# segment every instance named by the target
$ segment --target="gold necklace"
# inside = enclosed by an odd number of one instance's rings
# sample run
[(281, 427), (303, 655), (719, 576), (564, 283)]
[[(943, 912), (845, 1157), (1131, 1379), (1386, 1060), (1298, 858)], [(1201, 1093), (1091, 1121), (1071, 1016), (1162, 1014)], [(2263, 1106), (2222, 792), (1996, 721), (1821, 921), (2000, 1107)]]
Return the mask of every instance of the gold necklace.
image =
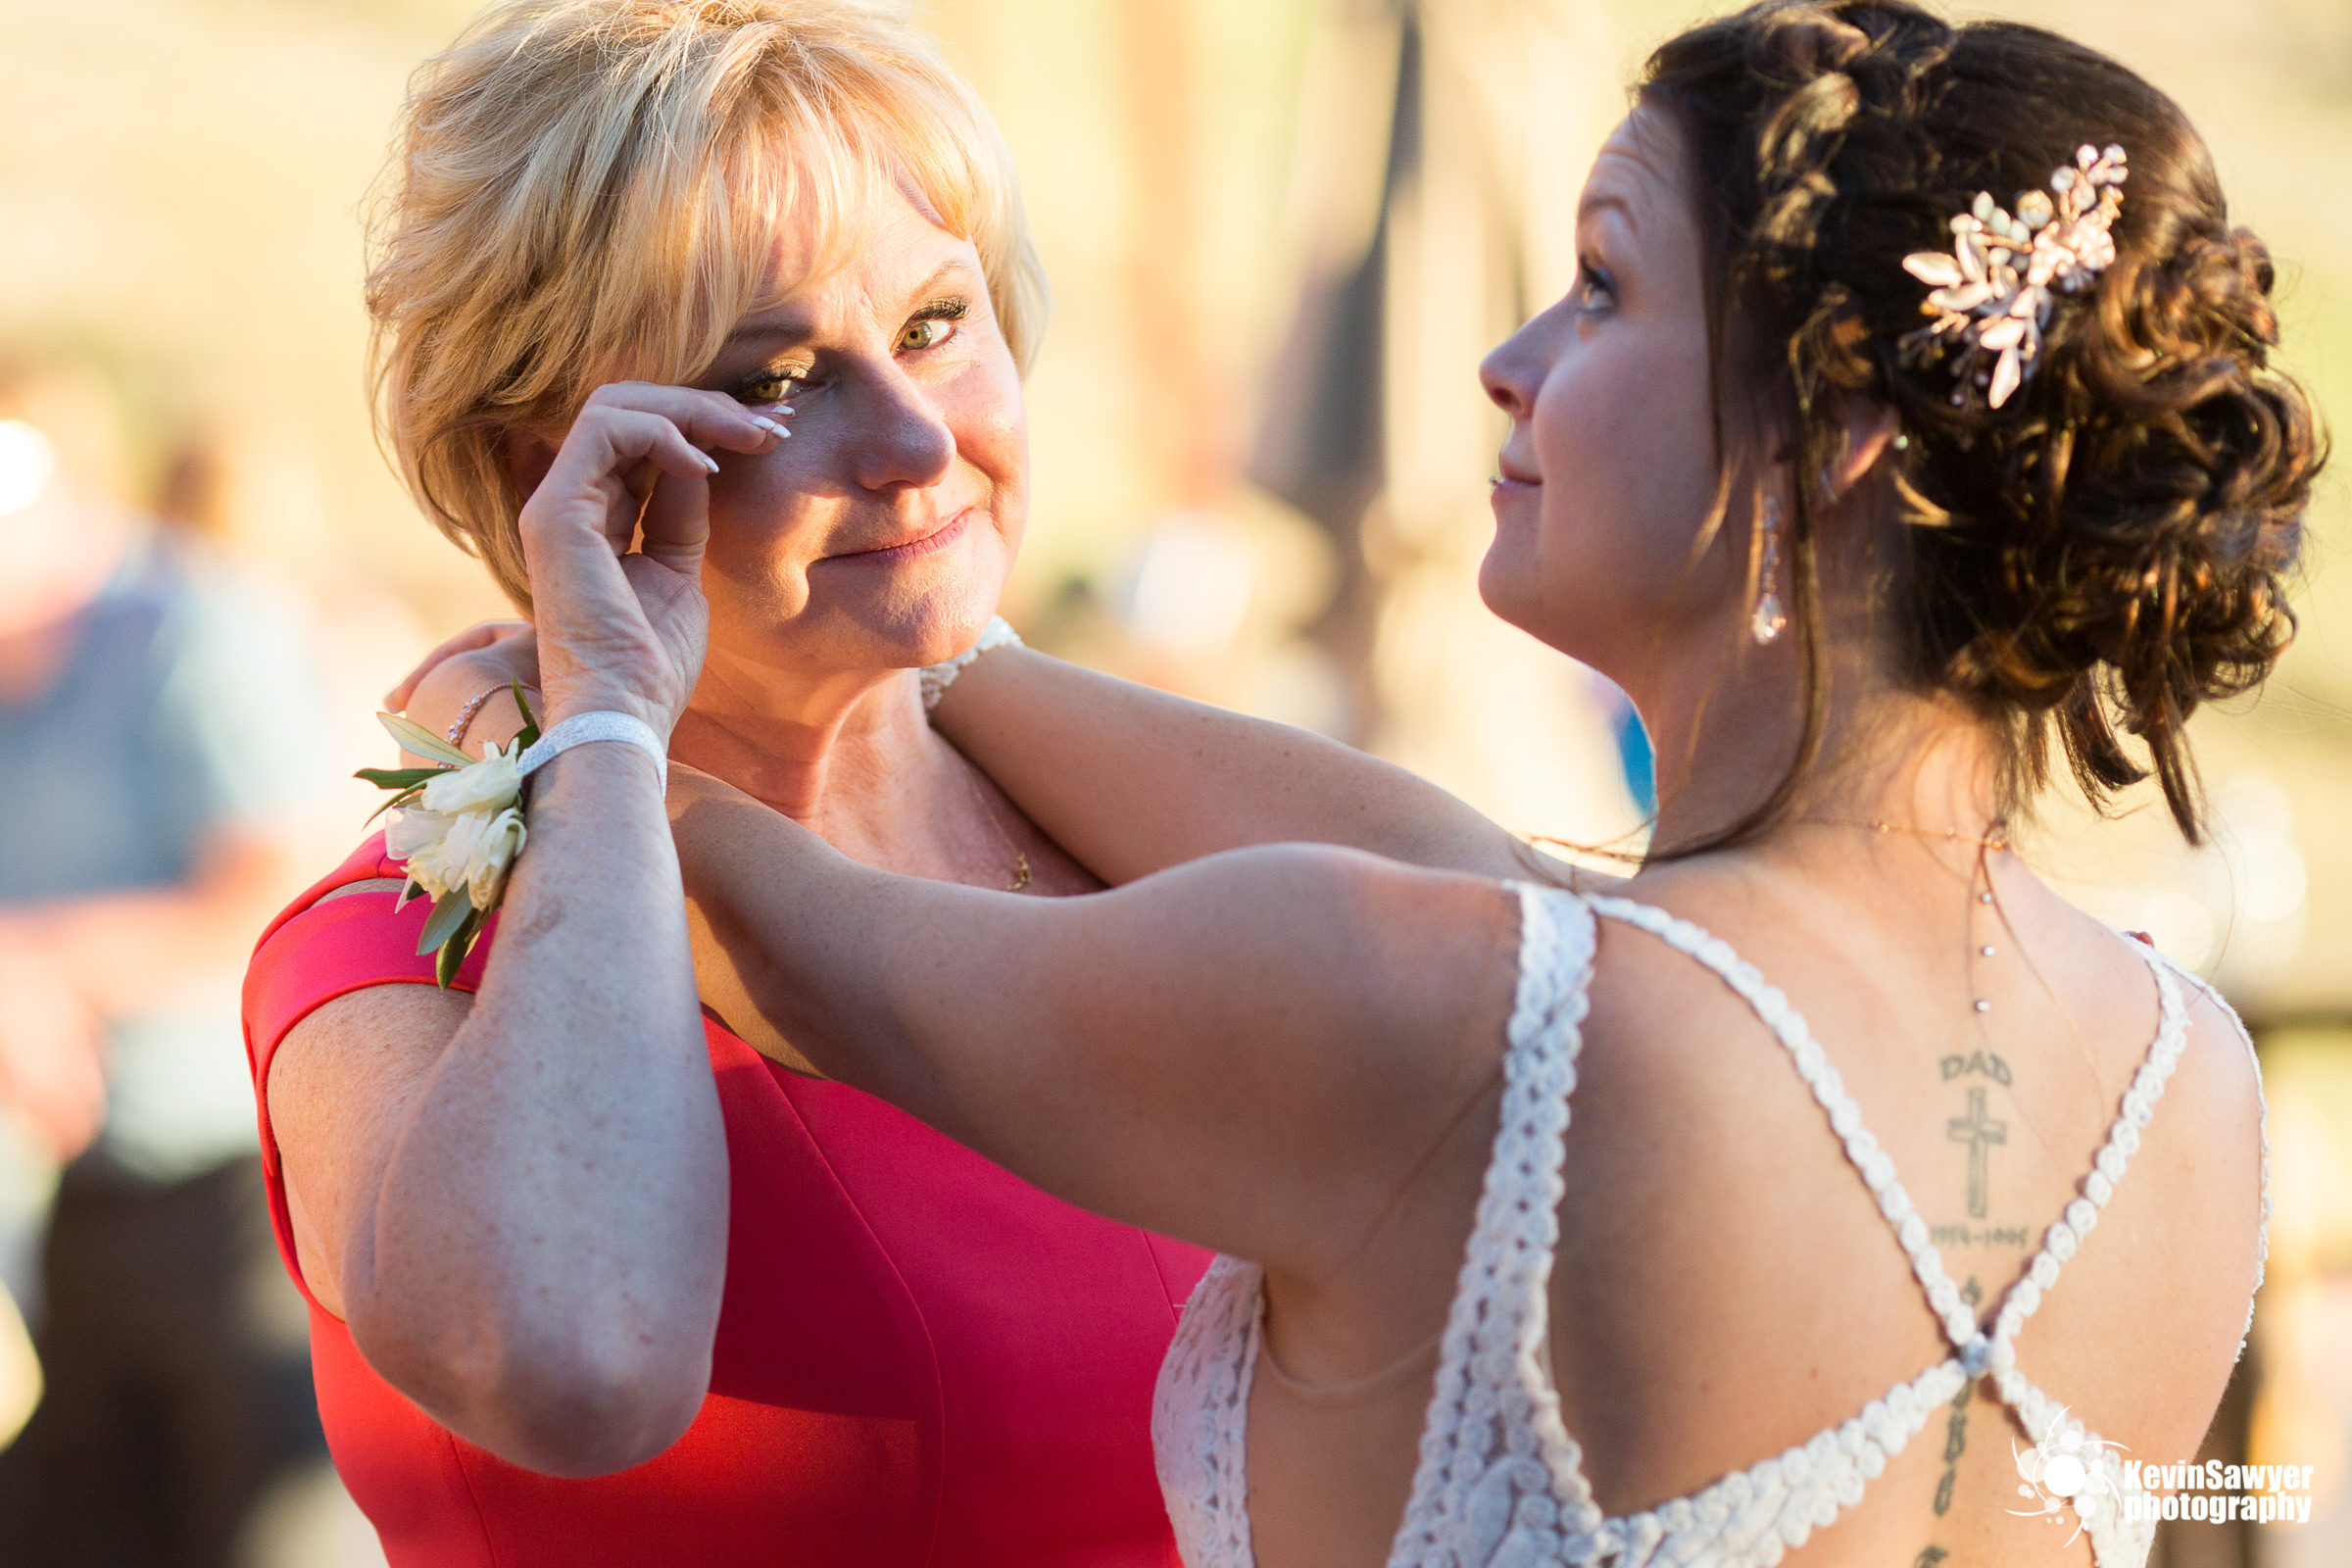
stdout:
[[(1975, 904), (1991, 908), (1995, 923), (2007, 929), (2006, 911), (1999, 905), (1989, 869), (1989, 856), (2012, 850), (2005, 820), (1994, 818), (1986, 835), (1967, 834), (1955, 828), (1931, 829), (1874, 819), (1868, 820), (1813, 817), (1794, 819), (1803, 824), (1860, 828), (1884, 834), (1899, 834), (1977, 847), (1976, 862), (1968, 884)], [(1991, 1001), (1977, 993), (1977, 961), (1997, 956), (1998, 947), (1990, 942), (1978, 942), (1974, 930), (1974, 910), (1964, 907), (1963, 940), (1966, 988), (1971, 996), (1972, 1010), (1980, 1015), (1991, 1012)]]
[[(1815, 825), (1847, 826), (1978, 846), (1977, 862), (1970, 881), (1974, 904), (1990, 907), (1995, 921), (2015, 939), (2016, 934), (1997, 897), (1989, 874), (1989, 855), (2013, 850), (2005, 820), (1995, 819), (1986, 835), (1964, 834), (1955, 829), (1925, 829), (1878, 820), (1867, 821), (1828, 818), (1797, 818)], [(2107, 1099), (2102, 1076), (2079, 1024), (2054, 988), (2020, 943), (2017, 956), (2064, 1022), (2101, 1103)], [(1976, 994), (1976, 959), (1995, 957), (1998, 949), (1991, 942), (1977, 943), (1973, 931), (1974, 909), (1964, 905), (1964, 960), (1973, 1012), (1981, 1016), (1991, 1011), (1990, 1001)]]
[(976, 803), (1014, 861), (1013, 880), (1003, 890), (1011, 893), (1023, 892), (1032, 884), (1032, 870), (1025, 855), (1012, 840), (990, 806), (977, 777), (977, 769), (967, 765), (966, 780)]

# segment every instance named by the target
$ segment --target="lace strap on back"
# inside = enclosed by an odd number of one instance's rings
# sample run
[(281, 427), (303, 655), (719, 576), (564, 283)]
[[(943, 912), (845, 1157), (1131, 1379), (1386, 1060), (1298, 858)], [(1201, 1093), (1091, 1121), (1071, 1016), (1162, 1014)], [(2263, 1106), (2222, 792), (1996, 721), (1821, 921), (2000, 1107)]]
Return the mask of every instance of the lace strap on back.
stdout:
[[(2258, 1054), (2242, 1018), (2210, 981), (2183, 967), (2149, 945), (2133, 943), (2161, 974), (2167, 971), (2189, 984), (2220, 1009), (2237, 1033), (2254, 1075), (2258, 1109), (2259, 1164), (2259, 1218), (2257, 1259), (2254, 1292), (2258, 1294), (2267, 1276), (2268, 1233), (2273, 1207), (2270, 1186), (2271, 1154), (2267, 1126), (2267, 1104)], [(2242, 1359), (2253, 1321), (2254, 1305), (2250, 1297), (2246, 1320), (2242, 1330), (2236, 1356)]]
[(1614, 897), (1592, 897), (1588, 901), (1595, 911), (1642, 930), (1713, 971), (1749, 1005), (1786, 1050), (1801, 1080), (1806, 1084), (1903, 1250), (1928, 1301), (1970, 1375), (1981, 1373), (1989, 1358), (1990, 1345), (1933, 1245), (1929, 1226), (1899, 1179), (1893, 1159), (1863, 1123), (1860, 1111), (1800, 1011), (1727, 943), (1694, 923), (1652, 906)]
[(2007, 1290), (1994, 1322), (1988, 1367), (1998, 1380), (2014, 1372), (2014, 1339), (2024, 1322), (2035, 1312), (2065, 1264), (2093, 1227), (2121, 1181), (2176, 1067), (2184, 1042), (2185, 1013), (2179, 985), (2168, 967), (2151, 964), (2159, 995), (2159, 1027), (2148, 1054), (2122, 1097), (2121, 1108), (2089, 1171), (2081, 1179), (2080, 1192), (2046, 1232), (2044, 1242), (2025, 1271)]
[(1561, 890), (1516, 885), (1521, 906), (1520, 971), (1507, 1038), (1499, 1125), (1447, 1323), (1413, 1486), (1390, 1560), (1391, 1568), (1452, 1568), (1459, 1563), (1485, 1563), (1507, 1531), (1532, 1529), (1555, 1544), (1561, 1533), (1590, 1535), (1602, 1522), (1581, 1471), (1581, 1452), (1566, 1431), (1544, 1363), (1548, 1335), (1548, 1283), (1557, 1242), (1564, 1144), (1595, 942), (1594, 918), (1583, 900)]

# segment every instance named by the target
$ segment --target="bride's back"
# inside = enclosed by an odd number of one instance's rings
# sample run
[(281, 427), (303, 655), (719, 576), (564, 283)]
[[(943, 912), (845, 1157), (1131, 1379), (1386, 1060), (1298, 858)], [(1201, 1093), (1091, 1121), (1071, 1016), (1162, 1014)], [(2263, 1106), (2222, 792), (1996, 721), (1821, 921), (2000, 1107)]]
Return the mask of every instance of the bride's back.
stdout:
[[(2309, 403), (2268, 361), (2278, 336), (2268, 250), (2230, 220), (2208, 153), (2178, 105), (2120, 64), (2058, 35), (1999, 22), (1956, 26), (1900, 0), (1788, 1), (1698, 25), (1660, 48), (1584, 190), (1578, 285), (1487, 363), (1487, 389), (1512, 417), (1481, 589), (1496, 612), (1622, 683), (1658, 738), (1661, 854), (1622, 891), (1724, 938), (1793, 1007), (1853, 1102), (1846, 1110), (1725, 977), (1604, 906), (1566, 1140), (1549, 1349), (1563, 1415), (1603, 1516), (1635, 1515), (1809, 1442), (1967, 1347), (2016, 1375), (2131, 1457), (2163, 1464), (2193, 1456), (2230, 1375), (2258, 1270), (2262, 1213), (2260, 1090), (2243, 1031), (2203, 987), (2057, 899), (2006, 843), (2060, 758), (2093, 800), (2149, 776), (2192, 842), (2200, 812), (2184, 723), (2200, 703), (2258, 687), (2293, 627), (2281, 605), (2321, 447)], [(1807, 1564), (1999, 1563), (2063, 1543), (2015, 1460), (2038, 1436), (1972, 1375), (1797, 1553)], [(2158, 1038), (2165, 988), (2180, 994), (2179, 1054), (2161, 1100), (2091, 1174)], [(2012, 1336), (1995, 1317), (2031, 1269)], [(2049, 1234), (2087, 1201), (2096, 1228)]]
[[(1551, 1352), (1564, 1417), (1604, 1514), (1639, 1512), (1801, 1445), (1954, 1353), (1890, 1225), (1783, 1044), (1730, 986), (1652, 935), (1604, 919), (1566, 1148)], [(1803, 868), (1787, 857), (1661, 869), (1630, 890), (1722, 937), (1802, 1014), (1918, 1208), (1944, 1268), (1984, 1329), (2082, 1185), (2160, 1027), (2157, 970), (2123, 940), (2064, 904), (2020, 867), (1991, 857), (2003, 934), (1960, 948), (1968, 858), (1936, 875), (1936, 848), (1836, 825), (1806, 831)], [(2177, 1068), (2110, 1202), (2014, 1341), (2023, 1377), (2132, 1457), (2165, 1463), (2192, 1456), (2224, 1389), (2258, 1270), (2261, 1145), (2256, 1072), (2236, 1023), (2190, 982), (2180, 982), (2188, 1029)], [(1938, 1406), (1851, 1512), (1789, 1558), (1811, 1564), (2013, 1561), (2065, 1543), (2021, 1486), (2016, 1454), (2034, 1442), (1983, 1382)], [(1938, 930), (1954, 938), (1939, 954), (1922, 936)]]

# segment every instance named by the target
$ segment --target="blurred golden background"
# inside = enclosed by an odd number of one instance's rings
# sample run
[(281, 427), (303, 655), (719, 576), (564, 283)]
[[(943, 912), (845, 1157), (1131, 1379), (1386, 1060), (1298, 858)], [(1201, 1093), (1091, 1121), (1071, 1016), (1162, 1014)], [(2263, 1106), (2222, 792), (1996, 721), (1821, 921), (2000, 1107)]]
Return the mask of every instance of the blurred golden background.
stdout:
[[(1483, 612), (1472, 580), (1488, 529), (1484, 482), (1501, 427), (1475, 384), (1479, 356), (1572, 274), (1574, 195), (1645, 48), (1713, 7), (1667, 0), (936, 0), (927, 15), (1006, 130), (1057, 301), (1031, 393), (1036, 503), (1008, 614), (1034, 642), (1104, 667), (1346, 737), (1420, 770), (1517, 829), (1584, 842), (1638, 841), (1643, 749), (1611, 689)], [(0, 343), (84, 357), (103, 370), (130, 421), (134, 487), (307, 611), (340, 768), (379, 760), (373, 701), (433, 638), (504, 609), (483, 575), (418, 518), (373, 446), (363, 394), (362, 217), (407, 73), (475, 10), (461, 0), (0, 0)], [(2088, 907), (2216, 977), (2260, 1032), (2269, 1075), (2277, 1206), (2257, 1344), (2215, 1441), (2262, 1460), (2319, 1465), (2311, 1525), (2173, 1532), (2171, 1562), (2352, 1562), (2352, 574), (2335, 568), (2352, 524), (2340, 472), (2322, 491), (2298, 642), (2263, 701), (2199, 720), (2221, 832), (2193, 852), (2144, 801), (2094, 832), (2078, 809), (2054, 807), (2032, 838), (2034, 858)], [(2331, 411), (2352, 408), (2352, 0), (2066, 0), (1999, 8), (2108, 49), (2182, 101), (2212, 143), (2239, 219), (2266, 235), (2281, 263), (2285, 362)], [(326, 1507), (277, 1561), (366, 1561), (370, 1544)], [(318, 826), (321, 867), (354, 837), (375, 792), (351, 783)]]

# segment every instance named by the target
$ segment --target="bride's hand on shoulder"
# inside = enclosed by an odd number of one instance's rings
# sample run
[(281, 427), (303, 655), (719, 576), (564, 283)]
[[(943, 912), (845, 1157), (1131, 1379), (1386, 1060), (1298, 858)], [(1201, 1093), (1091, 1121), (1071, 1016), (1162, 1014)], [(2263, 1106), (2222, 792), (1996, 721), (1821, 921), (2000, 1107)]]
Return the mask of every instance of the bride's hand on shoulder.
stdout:
[(438, 644), (383, 700), (387, 710), (402, 713), (438, 735), (459, 735), (457, 743), (475, 755), (511, 739), (521, 729), (521, 716), (508, 691), (518, 681), (532, 703), (535, 717), (543, 714), (536, 631), (527, 620), (505, 619), (481, 622)]
[(541, 465), (517, 453), (517, 468), (538, 468), (520, 514), (520, 534), (531, 582), (542, 677), (551, 721), (600, 708), (632, 713), (665, 736), (693, 690), (705, 651), (708, 608), (698, 581), (709, 533), (710, 480), (721, 467), (711, 451), (762, 454), (784, 437), (778, 422), (721, 393), (648, 383), (619, 381), (594, 391), (554, 452)]

